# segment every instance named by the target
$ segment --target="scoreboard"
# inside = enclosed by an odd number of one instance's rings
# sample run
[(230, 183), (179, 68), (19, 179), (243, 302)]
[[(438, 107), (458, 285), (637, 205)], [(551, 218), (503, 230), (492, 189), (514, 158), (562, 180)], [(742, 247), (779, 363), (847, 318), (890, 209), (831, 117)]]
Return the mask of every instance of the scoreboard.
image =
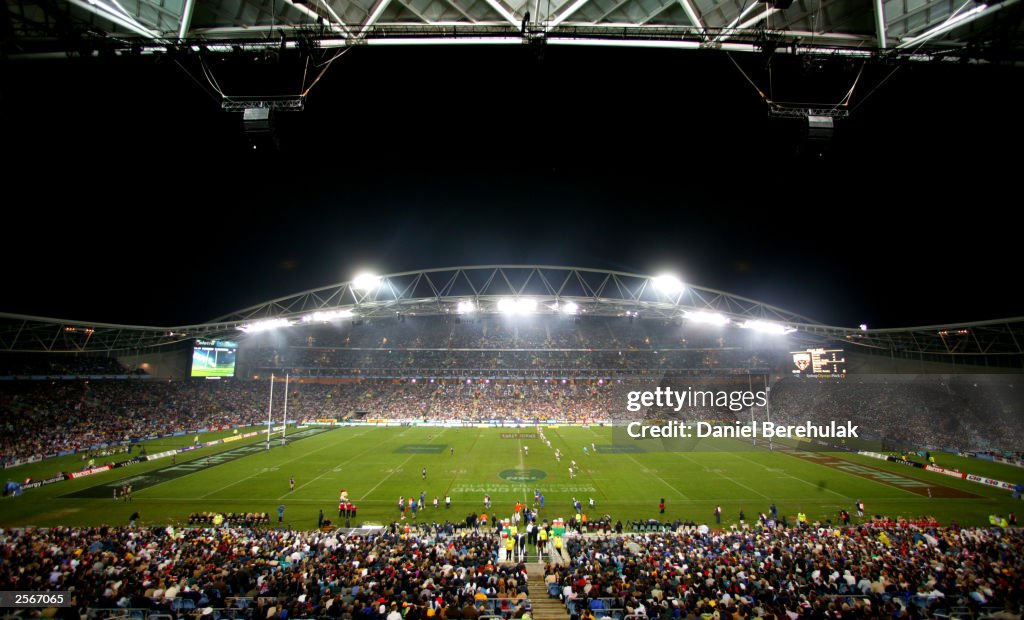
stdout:
[(839, 349), (809, 348), (802, 351), (791, 352), (793, 367), (790, 372), (795, 375), (830, 378), (833, 377), (844, 377), (846, 373), (844, 351)]

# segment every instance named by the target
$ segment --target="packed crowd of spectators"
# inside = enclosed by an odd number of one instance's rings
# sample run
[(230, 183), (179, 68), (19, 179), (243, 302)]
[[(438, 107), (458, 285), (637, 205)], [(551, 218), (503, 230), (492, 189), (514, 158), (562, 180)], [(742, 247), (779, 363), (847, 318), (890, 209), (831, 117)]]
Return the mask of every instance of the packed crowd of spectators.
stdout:
[[(498, 563), (499, 537), (474, 533), (449, 536), (400, 537), (384, 532), (376, 536), (346, 536), (336, 530), (306, 532), (224, 527), (216, 528), (61, 528), (0, 531), (0, 590), (45, 591), (72, 591), (78, 610), (117, 610), (112, 615), (122, 615), (127, 608), (178, 616), (183, 609), (246, 609), (243, 615), (257, 620), (317, 617), (384, 620), (395, 609), (411, 620), (423, 619), (445, 609), (481, 608), (489, 600), (509, 598), (522, 607), (528, 594), (525, 566)], [(447, 618), (462, 617), (452, 612)]]
[(607, 618), (613, 608), (620, 615), (640, 615), (653, 618), (845, 618), (919, 617), (958, 606), (993, 612), (1005, 609), (1018, 618), (1024, 592), (1024, 536), (1019, 530), (896, 527), (761, 529), (723, 532), (689, 527), (682, 533), (574, 538), (567, 543), (573, 561), (568, 567), (547, 566), (546, 575), (550, 594), (561, 596), (579, 617)]
[[(263, 424), (267, 412), (268, 384), (264, 381), (33, 381), (0, 383), (0, 462), (67, 452), (108, 453), (96, 447), (173, 433)], [(731, 421), (739, 414), (722, 407), (645, 408), (633, 413), (625, 410), (629, 391), (652, 389), (656, 384), (644, 381), (564, 380), (501, 381), (484, 379), (452, 380), (365, 380), (343, 383), (291, 383), (287, 392), (290, 420), (343, 419), (378, 419), (403, 421), (614, 422), (645, 418), (696, 421)], [(776, 383), (771, 392), (771, 421), (780, 424), (826, 423), (849, 420), (860, 426), (860, 436), (921, 449), (986, 450), (1012, 450), (1024, 443), (1024, 431), (1018, 423), (1012, 386), (977, 388), (969, 376), (899, 375), (886, 377), (854, 376), (835, 381), (788, 378)], [(746, 377), (718, 377), (691, 384), (694, 389), (734, 392), (752, 388)], [(285, 389), (276, 389), (274, 411), (284, 411)], [(767, 412), (755, 408), (754, 417), (767, 420)]]
[(486, 371), (546, 371), (555, 374), (572, 376), (583, 371), (602, 373), (611, 376), (627, 371), (633, 374), (655, 374), (670, 371), (733, 371), (745, 373), (752, 369), (764, 371), (765, 365), (747, 352), (733, 351), (644, 350), (587, 350), (571, 351), (549, 350), (414, 350), (394, 349), (382, 350), (291, 347), (244, 349), (240, 355), (240, 365), (253, 374), (288, 373), (293, 376), (330, 377), (372, 376), (397, 374), (406, 376), (443, 375), (453, 370)]
[(817, 525), (800, 528), (760, 528), (720, 531), (698, 526), (641, 534), (566, 535), (567, 564), (544, 566), (548, 593), (528, 591), (525, 564), (501, 563), (500, 536), (466, 529), (420, 528), (406, 535), (385, 530), (374, 536), (345, 535), (338, 530), (306, 532), (239, 528), (61, 528), (0, 531), (0, 589), (15, 591), (71, 590), (78, 612), (139, 609), (181, 617), (183, 609), (237, 610), (237, 615), (261, 620), (312, 617), (384, 620), (395, 611), (403, 618), (475, 618), (498, 599), (510, 601), (498, 607), (521, 617), (529, 597), (556, 596), (580, 619), (637, 616), (652, 618), (843, 618), (928, 617), (962, 607), (973, 615), (1003, 611), (1004, 618), (1018, 617), (1024, 591), (1024, 532), (1011, 528), (971, 529), (884, 525), (841, 528)]
[[(265, 422), (267, 406), (267, 383), (247, 381), (35, 381), (0, 383), (0, 462), (64, 452), (81, 451), (103, 444), (136, 440), (152, 436), (222, 427), (246, 426)], [(352, 402), (343, 395), (361, 391), (338, 386), (309, 385), (290, 393), (289, 412), (296, 419), (340, 416), (342, 412), (351, 411)], [(283, 405), (283, 394), (279, 393), (280, 402), (274, 406)]]
[(940, 375), (856, 375), (840, 380), (810, 380), (799, 378), (786, 378), (772, 387), (771, 412), (772, 422), (801, 425), (806, 419), (818, 424), (849, 420), (860, 426), (860, 434), (889, 444), (956, 451), (979, 450), (1017, 450), (1024, 442), (1024, 429), (1020, 424), (1020, 413), (1024, 400), (1024, 386), (1013, 387), (1014, 376)]

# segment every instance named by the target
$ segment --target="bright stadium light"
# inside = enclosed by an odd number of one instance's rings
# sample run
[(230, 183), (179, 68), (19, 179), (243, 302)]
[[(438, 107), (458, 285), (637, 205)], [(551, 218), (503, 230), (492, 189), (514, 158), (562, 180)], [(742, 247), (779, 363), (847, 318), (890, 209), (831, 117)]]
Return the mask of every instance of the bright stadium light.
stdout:
[(860, 330), (863, 331), (867, 331), (868, 329), (868, 325), (863, 323), (859, 325)]
[(324, 323), (343, 318), (349, 318), (353, 316), (353, 311), (348, 309), (343, 310), (325, 311), (319, 311), (302, 317), (302, 321), (306, 323)]
[(725, 316), (719, 313), (703, 311), (687, 311), (684, 315), (687, 320), (697, 323), (716, 325), (721, 326), (729, 323), (729, 319)]
[(684, 286), (681, 280), (675, 276), (667, 274), (663, 274), (652, 278), (652, 282), (656, 290), (668, 295), (675, 295), (680, 293), (684, 290)]
[(351, 285), (356, 289), (362, 291), (371, 291), (379, 285), (382, 277), (368, 273), (361, 273), (354, 278)]
[(497, 304), (497, 309), (501, 312), (509, 314), (525, 314), (535, 312), (537, 305), (536, 300), (531, 298), (510, 298), (506, 297), (499, 300)]
[(569, 301), (560, 305), (560, 310), (564, 313), (569, 315), (576, 314), (579, 310), (579, 306), (575, 302)]
[(238, 329), (246, 333), (257, 333), (275, 329), (278, 328), (291, 326), (292, 322), (287, 319), (281, 318), (258, 321), (239, 326)]
[(457, 314), (465, 314), (472, 313), (476, 311), (476, 307), (473, 301), (459, 301), (457, 305)]
[(769, 334), (782, 335), (795, 332), (796, 329), (785, 325), (763, 320), (747, 320), (740, 326), (742, 327)]

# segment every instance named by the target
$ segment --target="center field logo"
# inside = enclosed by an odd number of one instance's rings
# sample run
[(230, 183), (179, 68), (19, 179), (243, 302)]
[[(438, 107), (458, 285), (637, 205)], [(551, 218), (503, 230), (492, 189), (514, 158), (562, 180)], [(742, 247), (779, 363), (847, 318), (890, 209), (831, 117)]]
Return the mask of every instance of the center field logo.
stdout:
[(542, 480), (546, 477), (546, 472), (538, 469), (508, 469), (500, 472), (498, 475), (500, 479), (510, 482), (516, 482), (520, 483), (535, 482)]

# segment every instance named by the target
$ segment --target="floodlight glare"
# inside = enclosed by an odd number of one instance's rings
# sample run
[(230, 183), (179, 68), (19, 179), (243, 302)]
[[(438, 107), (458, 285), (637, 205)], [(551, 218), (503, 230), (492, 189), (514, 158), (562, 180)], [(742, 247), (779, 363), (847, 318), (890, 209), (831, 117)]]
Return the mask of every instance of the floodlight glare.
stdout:
[(716, 325), (722, 326), (729, 323), (729, 319), (723, 314), (704, 311), (687, 311), (684, 316), (688, 320), (697, 323)]
[(763, 320), (747, 320), (740, 326), (742, 327), (769, 334), (782, 335), (795, 332), (796, 329), (785, 325)]
[(352, 286), (358, 290), (365, 291), (370, 291), (377, 287), (381, 283), (381, 278), (382, 277), (367, 273), (363, 273), (356, 276), (352, 282)]
[(529, 298), (522, 298), (518, 299), (505, 297), (499, 300), (497, 304), (497, 309), (501, 312), (511, 314), (522, 314), (531, 313), (536, 310), (537, 303), (535, 299)]
[(349, 318), (353, 316), (352, 310), (346, 309), (345, 310), (323, 311), (319, 311), (302, 317), (302, 321), (308, 323), (324, 323), (343, 318)]
[(681, 293), (684, 288), (683, 282), (673, 275), (665, 274), (652, 278), (652, 283), (657, 290), (667, 295), (675, 295)]
[(868, 329), (868, 325), (866, 324), (860, 324), (859, 327), (861, 331), (867, 331)]
[(292, 322), (287, 319), (279, 318), (259, 321), (239, 326), (238, 329), (246, 333), (258, 333), (282, 327), (287, 327), (292, 325)]
[(457, 305), (457, 314), (464, 314), (471, 313), (475, 312), (476, 308), (475, 304), (471, 301), (460, 301)]
[(570, 301), (561, 305), (560, 308), (561, 311), (566, 314), (576, 314), (579, 309), (578, 305), (574, 302)]

